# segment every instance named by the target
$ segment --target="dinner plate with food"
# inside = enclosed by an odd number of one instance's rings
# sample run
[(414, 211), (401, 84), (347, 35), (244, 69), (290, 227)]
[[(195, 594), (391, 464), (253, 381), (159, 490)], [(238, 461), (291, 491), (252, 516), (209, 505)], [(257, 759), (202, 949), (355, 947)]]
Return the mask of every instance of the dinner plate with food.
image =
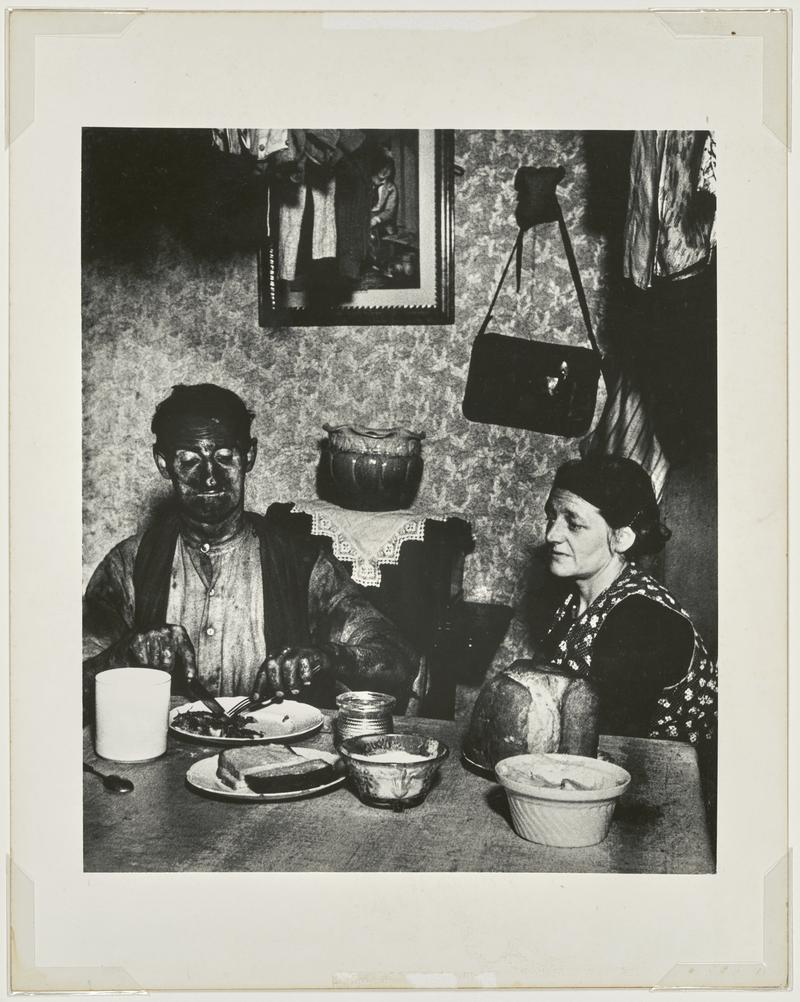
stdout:
[(345, 778), (344, 764), (336, 753), (309, 748), (293, 748), (289, 746), (264, 744), (258, 746), (229, 748), (194, 763), (187, 772), (187, 782), (197, 790), (222, 797), (255, 801), (293, 799), (305, 797), (335, 788), (343, 783)]
[[(169, 727), (175, 734), (208, 743), (230, 745), (244, 745), (261, 742), (294, 740), (312, 733), (322, 727), (323, 715), (318, 709), (307, 704), (290, 700), (285, 700), (250, 711), (244, 711), (228, 722), (210, 712), (201, 701), (186, 703), (172, 709), (169, 715)], [(240, 697), (230, 697), (220, 696), (218, 701), (226, 711), (241, 701)]]

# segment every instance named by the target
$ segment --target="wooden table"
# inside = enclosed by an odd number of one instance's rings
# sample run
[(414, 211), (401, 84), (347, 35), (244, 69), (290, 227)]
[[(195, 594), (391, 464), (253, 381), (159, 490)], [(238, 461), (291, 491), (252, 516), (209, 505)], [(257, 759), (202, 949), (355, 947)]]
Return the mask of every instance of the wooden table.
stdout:
[[(681, 873), (714, 872), (704, 815), (696, 756), (691, 745), (637, 738), (601, 737), (600, 749), (632, 774), (632, 784), (618, 805), (608, 839), (596, 846), (571, 850), (545, 847), (520, 839), (512, 830), (504, 791), (492, 780), (469, 769), (460, 758), (462, 722), (398, 717), (396, 730), (418, 732), (444, 740), (452, 750), (436, 785), (421, 806), (399, 813), (363, 805), (345, 785), (319, 796), (293, 801), (251, 802), (217, 798), (199, 794), (186, 784), (185, 775), (191, 763), (220, 749), (170, 736), (167, 753), (155, 762), (123, 766), (96, 758), (88, 728), (84, 736), (84, 760), (104, 771), (130, 777), (136, 788), (128, 795), (109, 794), (95, 776), (84, 775), (84, 868), (86, 872), (243, 871), (485, 871)], [(329, 749), (333, 747), (328, 716), (321, 732), (297, 744)]]

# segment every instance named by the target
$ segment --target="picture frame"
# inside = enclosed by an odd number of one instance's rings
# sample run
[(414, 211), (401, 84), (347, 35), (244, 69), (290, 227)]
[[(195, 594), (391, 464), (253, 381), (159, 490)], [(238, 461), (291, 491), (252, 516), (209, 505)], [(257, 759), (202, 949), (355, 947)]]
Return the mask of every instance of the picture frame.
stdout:
[[(398, 204), (394, 222), (387, 227), (370, 225), (361, 267), (352, 263), (360, 257), (350, 249), (340, 254), (341, 236), (337, 232), (337, 257), (314, 260), (311, 247), (313, 223), (304, 222), (299, 239), (299, 255), (288, 236), (290, 226), (298, 227), (298, 197), (288, 184), (271, 180), (268, 232), (258, 252), (259, 325), (263, 327), (405, 325), (441, 325), (454, 323), (453, 236), (453, 130), (366, 130), (358, 168), (375, 182), (382, 152), (387, 152)], [(295, 203), (287, 217), (284, 207), (287, 189)], [(367, 207), (369, 224), (376, 220)], [(295, 268), (294, 279), (285, 277)]]

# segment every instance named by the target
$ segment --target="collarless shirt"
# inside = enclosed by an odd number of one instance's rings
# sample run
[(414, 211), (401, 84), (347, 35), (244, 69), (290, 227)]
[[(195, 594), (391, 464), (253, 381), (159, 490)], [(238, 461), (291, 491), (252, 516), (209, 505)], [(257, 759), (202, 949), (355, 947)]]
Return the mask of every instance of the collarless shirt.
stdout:
[(204, 685), (213, 693), (245, 693), (250, 691), (257, 672), (266, 657), (262, 578), (259, 539), (253, 527), (248, 524), (236, 537), (219, 544), (193, 544), (179, 536), (172, 567), (166, 622), (183, 624), (196, 652), (198, 673)]

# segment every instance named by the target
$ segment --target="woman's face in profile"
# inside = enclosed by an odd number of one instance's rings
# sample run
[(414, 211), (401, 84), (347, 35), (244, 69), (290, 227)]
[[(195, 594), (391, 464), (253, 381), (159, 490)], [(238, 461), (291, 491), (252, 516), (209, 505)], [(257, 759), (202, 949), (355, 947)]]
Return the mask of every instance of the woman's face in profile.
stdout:
[(580, 579), (590, 578), (606, 567), (615, 556), (615, 552), (612, 548), (613, 531), (597, 508), (581, 497), (567, 491), (553, 490), (545, 507), (547, 522), (545, 538), (547, 544), (550, 570), (557, 577)]

